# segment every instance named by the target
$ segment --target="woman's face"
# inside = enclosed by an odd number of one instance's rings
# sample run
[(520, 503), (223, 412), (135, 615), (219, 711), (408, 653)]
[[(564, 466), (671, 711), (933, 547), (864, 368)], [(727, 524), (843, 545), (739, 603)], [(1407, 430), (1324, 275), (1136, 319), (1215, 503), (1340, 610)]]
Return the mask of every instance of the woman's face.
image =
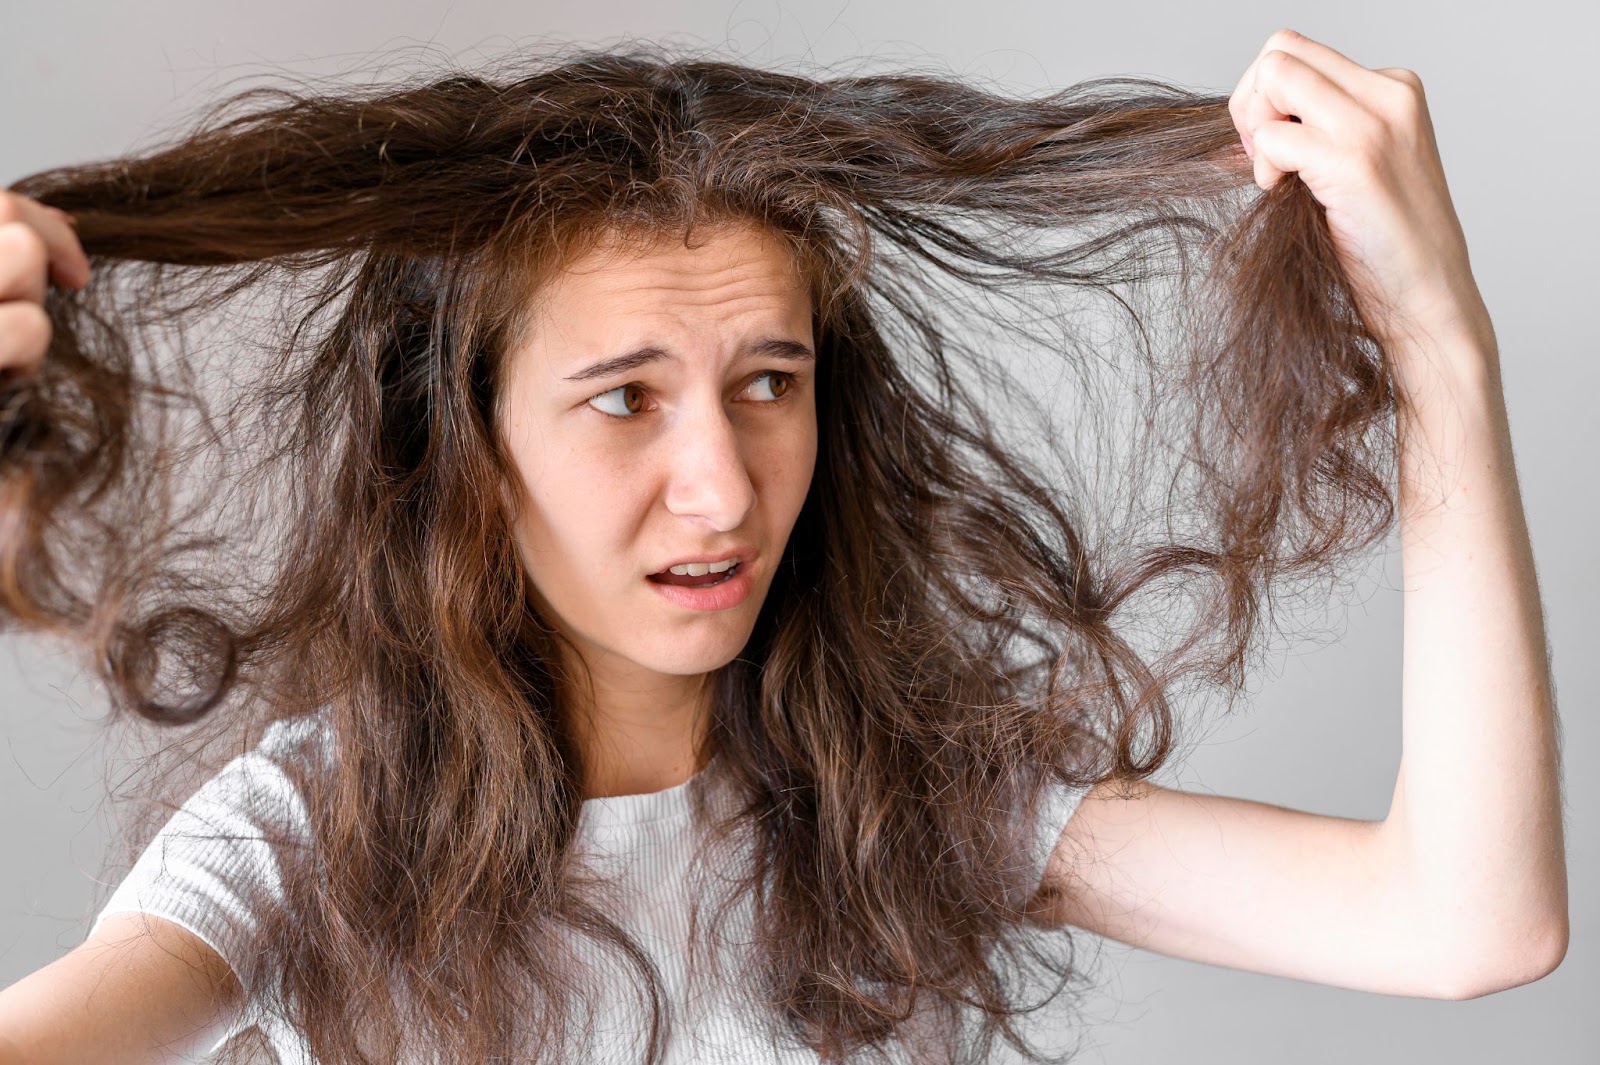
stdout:
[[(717, 669), (735, 657), (747, 641), (813, 476), (817, 446), (811, 301), (778, 239), (754, 228), (729, 228), (692, 250), (675, 241), (642, 256), (602, 250), (575, 263), (552, 284), (524, 342), (508, 356), (502, 432), (524, 483), (515, 532), (537, 606), (581, 651), (590, 669), (616, 686), (659, 683), (660, 675), (698, 675)], [(719, 559), (746, 554), (726, 586), (707, 592), (663, 588), (649, 577), (685, 559)], [(632, 353), (631, 364), (595, 371), (596, 365)], [(724, 601), (740, 589), (746, 593), (736, 604)], [(718, 578), (709, 573), (691, 578), (698, 584)]]

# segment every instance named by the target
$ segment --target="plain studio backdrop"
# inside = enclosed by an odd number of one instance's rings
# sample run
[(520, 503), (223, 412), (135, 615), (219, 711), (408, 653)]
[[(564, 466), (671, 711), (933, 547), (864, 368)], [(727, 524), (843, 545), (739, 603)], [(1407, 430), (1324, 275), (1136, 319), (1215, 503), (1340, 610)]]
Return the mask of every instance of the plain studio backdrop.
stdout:
[[(1461, 1003), (1382, 996), (1168, 959), (1084, 935), (1080, 956), (1099, 970), (1083, 1063), (1536, 1063), (1562, 1065), (1599, 1062), (1600, 876), (1594, 843), (1600, 791), (1588, 770), (1599, 758), (1594, 669), (1598, 500), (1592, 415), (1600, 381), (1594, 309), (1600, 236), (1589, 192), (1598, 159), (1587, 83), (1600, 17), (1595, 5), (1538, 0), (1513, 6), (1386, 0), (1333, 4), (1151, 0), (1139, 5), (995, 0), (978, 5), (913, 0), (594, 2), (327, 0), (41, 3), (8, 0), (0, 24), (0, 84), (5, 92), (0, 184), (45, 167), (107, 157), (139, 144), (211, 99), (226, 80), (261, 72), (333, 74), (382, 66), (375, 54), (394, 48), (470, 64), (525, 44), (604, 45), (635, 37), (710, 48), (759, 67), (811, 62), (858, 71), (933, 64), (1034, 96), (1098, 75), (1143, 74), (1227, 94), (1273, 29), (1292, 27), (1370, 67), (1407, 66), (1422, 75), (1451, 191), (1468, 238), (1474, 271), (1496, 325), (1518, 468), (1542, 588), (1564, 734), (1572, 941), (1564, 965), (1541, 982)], [(1251, 681), (1252, 703), (1219, 723), (1162, 784), (1374, 820), (1386, 813), (1400, 756), (1401, 600), (1398, 541), (1392, 534), (1337, 622), (1341, 636), (1290, 647)], [(63, 654), (15, 636), (0, 643), (0, 986), (76, 946), (107, 887), (94, 881), (108, 844), (107, 753), (96, 732), (104, 700)]]

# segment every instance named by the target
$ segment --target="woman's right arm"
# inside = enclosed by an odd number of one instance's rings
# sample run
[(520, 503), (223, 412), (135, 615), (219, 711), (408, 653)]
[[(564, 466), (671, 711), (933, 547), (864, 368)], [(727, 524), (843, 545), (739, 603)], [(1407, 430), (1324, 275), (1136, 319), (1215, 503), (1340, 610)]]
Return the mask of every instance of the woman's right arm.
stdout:
[(0, 991), (0, 1065), (150, 1065), (181, 1061), (210, 1049), (243, 1007), (243, 989), (227, 963), (200, 937), (170, 920), (142, 913), (119, 912), (106, 915), (90, 938), (59, 959)]
[[(204, 941), (184, 927), (153, 915), (120, 912), (107, 915), (91, 937), (66, 955), (0, 991), (0, 1065), (80, 1065), (85, 1062), (128, 1065), (174, 1061), (209, 1048), (242, 1006), (242, 986), (225, 961)], [(52, 329), (43, 305), (48, 284), (79, 288), (88, 280), (90, 266), (66, 214), (25, 197), (0, 189), (0, 368), (29, 373), (46, 356)]]

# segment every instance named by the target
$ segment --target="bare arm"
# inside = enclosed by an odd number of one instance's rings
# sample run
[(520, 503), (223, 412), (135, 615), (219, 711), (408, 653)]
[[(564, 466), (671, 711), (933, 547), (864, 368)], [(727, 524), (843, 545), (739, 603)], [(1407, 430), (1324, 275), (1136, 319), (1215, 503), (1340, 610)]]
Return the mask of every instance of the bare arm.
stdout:
[[(1482, 308), (1477, 329), (1419, 344), (1407, 390), (1415, 395), (1416, 417), (1401, 423), (1401, 533), (1405, 588), (1402, 762), (1385, 830), (1404, 857), (1407, 881), (1435, 921), (1463, 930), (1468, 945), (1501, 974), (1528, 970), (1531, 955), (1553, 968), (1566, 951), (1569, 919), (1556, 709), (1533, 559), (1516, 477), (1494, 333)], [(1478, 979), (1494, 980), (1493, 968)]]
[(1554, 708), (1532, 558), (1514, 474), (1493, 338), (1485, 314), (1482, 332), (1456, 334), (1410, 361), (1436, 373), (1407, 382), (1417, 402), (1415, 419), (1402, 426), (1400, 503), (1405, 602), (1402, 761), (1389, 813), (1381, 823), (1327, 817), (1241, 799), (1184, 793), (1143, 784), (1124, 797), (1108, 782), (1090, 792), (1066, 828), (1049, 865), (1039, 901), (1044, 923), (1069, 923), (1154, 951), (1188, 959), (1375, 992), (1450, 998), (1473, 997), (1538, 979), (1559, 965), (1568, 944), (1568, 905)]
[(1403, 755), (1387, 817), (1372, 823), (1142, 786), (1119, 798), (1112, 783), (1092, 791), (1062, 834), (1040, 893), (1044, 914), (1158, 951), (1214, 963), (1367, 990), (1455, 998), (1473, 997), (1538, 979), (1558, 966), (1568, 946), (1568, 910), (1557, 722), (1533, 559), (1515, 475), (1494, 330), (1470, 269), (1465, 236), (1452, 206), (1419, 75), (1402, 67), (1371, 70), (1303, 35), (1284, 29), (1271, 36), (1230, 97), (1230, 109), (1263, 189), (1294, 172), (1317, 200), (1364, 322), (1382, 344), (1399, 398), (1399, 518), (1404, 576)]
[(229, 967), (207, 944), (185, 928), (156, 916), (133, 913), (108, 914), (93, 936), (61, 958), (0, 991), (0, 1064), (53, 1065), (152, 1065), (177, 1061), (210, 1048), (242, 1006), (242, 989)]

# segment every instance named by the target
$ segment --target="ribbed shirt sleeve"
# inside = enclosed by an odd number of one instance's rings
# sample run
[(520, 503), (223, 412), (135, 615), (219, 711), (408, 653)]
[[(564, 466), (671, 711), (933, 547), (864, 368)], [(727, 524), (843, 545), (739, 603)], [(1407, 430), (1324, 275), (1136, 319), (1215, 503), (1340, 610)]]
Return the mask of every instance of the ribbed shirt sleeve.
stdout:
[(162, 917), (191, 931), (214, 949), (230, 966), (253, 1000), (262, 968), (259, 932), (263, 915), (282, 902), (279, 856), (268, 832), (287, 833), (292, 840), (305, 838), (306, 814), (299, 793), (278, 762), (296, 736), (298, 723), (280, 722), (271, 724), (256, 748), (233, 759), (183, 803), (146, 847), (95, 918), (90, 935), (109, 913), (140, 912)]
[(1070, 787), (1052, 779), (1047, 781), (1042, 792), (1037, 820), (1037, 837), (1033, 853), (1033, 882), (1036, 891), (1041, 885), (1050, 859), (1068, 823), (1087, 792), (1086, 788)]

